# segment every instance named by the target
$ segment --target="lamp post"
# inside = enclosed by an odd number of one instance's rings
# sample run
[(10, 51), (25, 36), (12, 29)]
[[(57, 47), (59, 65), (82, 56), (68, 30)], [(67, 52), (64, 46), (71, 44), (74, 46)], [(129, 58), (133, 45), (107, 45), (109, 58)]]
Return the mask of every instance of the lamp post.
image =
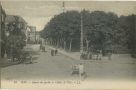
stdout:
[[(8, 31), (6, 31), (6, 44), (7, 44), (7, 39), (10, 34)], [(6, 48), (4, 56), (5, 58), (7, 58), (7, 47)], [(8, 46), (6, 45), (6, 46)]]

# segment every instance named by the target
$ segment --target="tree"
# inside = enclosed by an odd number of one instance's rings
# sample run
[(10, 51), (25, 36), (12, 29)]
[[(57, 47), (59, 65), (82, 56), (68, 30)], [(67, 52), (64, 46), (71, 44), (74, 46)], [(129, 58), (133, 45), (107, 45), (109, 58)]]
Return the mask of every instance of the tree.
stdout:
[[(67, 11), (69, 12), (62, 13), (56, 16), (53, 16), (55, 17), (51, 19), (51, 20), (46, 26), (42, 32), (42, 35), (41, 36), (46, 39), (49, 38), (47, 39), (51, 41), (49, 42), (53, 41), (53, 42), (58, 44), (54, 44), (55, 46), (59, 45), (60, 47), (64, 47), (63, 48), (71, 51), (72, 45), (75, 45), (71, 43), (74, 41), (78, 43), (76, 44), (80, 43), (76, 41), (78, 40), (80, 36), (80, 16), (79, 12), (75, 11)], [(74, 47), (77, 45), (73, 46)]]
[(89, 14), (89, 12), (85, 11), (84, 10), (83, 18), (84, 16), (83, 20), (84, 20), (83, 24), (84, 30), (86, 41), (90, 40), (89, 41), (89, 47), (91, 47), (91, 46), (95, 48), (93, 49), (100, 49), (104, 50), (106, 49), (110, 49), (112, 48), (113, 40), (113, 36), (116, 24), (117, 24), (117, 20), (118, 18), (116, 14), (112, 13), (106, 13), (102, 11), (95, 11)]
[(7, 31), (10, 33), (8, 37), (7, 38), (7, 42), (6, 40), (7, 43), (6, 44), (7, 54), (12, 57), (12, 53), (13, 55), (16, 51), (17, 54), (21, 53), (19, 52), (22, 48), (23, 50), (23, 48), (25, 45), (25, 41), (26, 37), (23, 31), (20, 29), (23, 29), (19, 27), (19, 23), (20, 24), (18, 20), (18, 17), (15, 16), (16, 20), (15, 18), (15, 21), (8, 23), (7, 27)]
[(89, 51), (89, 48), (92, 48), (94, 50), (100, 49), (104, 51), (109, 50), (118, 51), (127, 49), (131, 49), (131, 53), (134, 54), (136, 51), (136, 38), (135, 31), (136, 33), (135, 26), (135, 15), (123, 16), (118, 17), (117, 15), (111, 12), (105, 13), (107, 12), (101, 11), (95, 11), (91, 12), (84, 10), (80, 13), (76, 11), (70, 11), (62, 13), (53, 17), (47, 25), (46, 25), (41, 34), (41, 36), (49, 41), (51, 45), (62, 47), (65, 49), (69, 49), (69, 51), (73, 50), (75, 49), (79, 51), (80, 47), (80, 34), (81, 26), (80, 28), (81, 22), (81, 14), (83, 18), (83, 30), (84, 46), (86, 46), (86, 50)]
[(136, 18), (136, 15), (131, 15), (127, 17), (129, 24), (129, 29), (130, 27), (129, 32), (128, 45), (131, 50), (131, 55), (132, 57), (136, 57), (136, 26), (135, 28), (136, 20), (135, 22)]
[(136, 29), (135, 28), (135, 15), (130, 15), (128, 16), (120, 16), (118, 20), (117, 27), (117, 28), (114, 33), (115, 33), (114, 36), (114, 43), (118, 46), (119, 46), (117, 49), (117, 51), (123, 50), (127, 49), (131, 51), (132, 56), (134, 56), (134, 55), (136, 52), (135, 53), (135, 48), (136, 44), (134, 43), (136, 42), (135, 35), (136, 37), (135, 33)]

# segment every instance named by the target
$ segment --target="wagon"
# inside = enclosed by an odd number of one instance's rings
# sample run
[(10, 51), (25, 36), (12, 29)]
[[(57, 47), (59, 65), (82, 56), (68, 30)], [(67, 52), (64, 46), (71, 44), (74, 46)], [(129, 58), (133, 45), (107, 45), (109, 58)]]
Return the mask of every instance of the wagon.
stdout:
[(32, 50), (28, 48), (25, 48), (21, 51), (19, 63), (32, 63), (32, 54), (31, 56)]
[[(79, 69), (79, 65), (75, 65), (73, 66), (72, 67), (72, 71), (71, 75), (80, 75)], [(82, 73), (81, 74), (82, 77), (79, 78), (85, 79), (87, 76), (87, 75), (85, 71)]]
[(23, 63), (28, 62), (32, 63), (32, 57), (29, 52), (22, 52), (20, 56), (20, 60), (19, 63)]

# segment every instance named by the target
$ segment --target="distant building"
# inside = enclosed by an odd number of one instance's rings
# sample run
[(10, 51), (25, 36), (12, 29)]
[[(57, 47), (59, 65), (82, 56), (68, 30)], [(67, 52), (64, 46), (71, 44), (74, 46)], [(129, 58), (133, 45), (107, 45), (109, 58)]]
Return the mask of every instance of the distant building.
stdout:
[(0, 5), (0, 58), (3, 58), (4, 57), (5, 49), (5, 22), (6, 14), (2, 7), (1, 2)]
[(28, 26), (30, 30), (29, 33), (28, 39), (28, 43), (33, 44), (37, 43), (36, 42), (36, 27), (32, 26)]
[(27, 28), (27, 29), (25, 33), (26, 33), (26, 43), (29, 43), (30, 35), (30, 29), (28, 25)]
[(40, 32), (36, 31), (36, 43), (40, 43)]

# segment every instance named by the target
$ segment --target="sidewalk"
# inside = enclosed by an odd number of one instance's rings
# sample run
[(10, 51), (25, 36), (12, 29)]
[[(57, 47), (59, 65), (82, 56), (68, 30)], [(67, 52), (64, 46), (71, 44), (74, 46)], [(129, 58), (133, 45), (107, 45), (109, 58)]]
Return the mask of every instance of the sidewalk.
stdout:
[(0, 67), (5, 67), (18, 64), (17, 62), (11, 62), (6, 59), (8, 58), (3, 58), (1, 59), (0, 60)]
[[(112, 60), (108, 60), (108, 57), (104, 56), (106, 57), (102, 57), (102, 60), (85, 60), (83, 61), (87, 61), (99, 63), (111, 63), (124, 64), (136, 64), (136, 59), (134, 58), (130, 58), (132, 57), (128, 54), (120, 54), (116, 55), (118, 54), (113, 54), (111, 58), (112, 58)], [(58, 48), (58, 52), (74, 60), (80, 60), (80, 52), (67, 52), (62, 49)], [(54, 47), (48, 46), (46, 47), (50, 49), (56, 49)]]
[[(80, 60), (80, 52), (67, 52), (62, 49), (58, 48), (58, 50), (57, 48), (58, 52), (72, 59), (76, 60)], [(56, 49), (54, 47), (48, 46), (46, 47), (50, 49)]]

